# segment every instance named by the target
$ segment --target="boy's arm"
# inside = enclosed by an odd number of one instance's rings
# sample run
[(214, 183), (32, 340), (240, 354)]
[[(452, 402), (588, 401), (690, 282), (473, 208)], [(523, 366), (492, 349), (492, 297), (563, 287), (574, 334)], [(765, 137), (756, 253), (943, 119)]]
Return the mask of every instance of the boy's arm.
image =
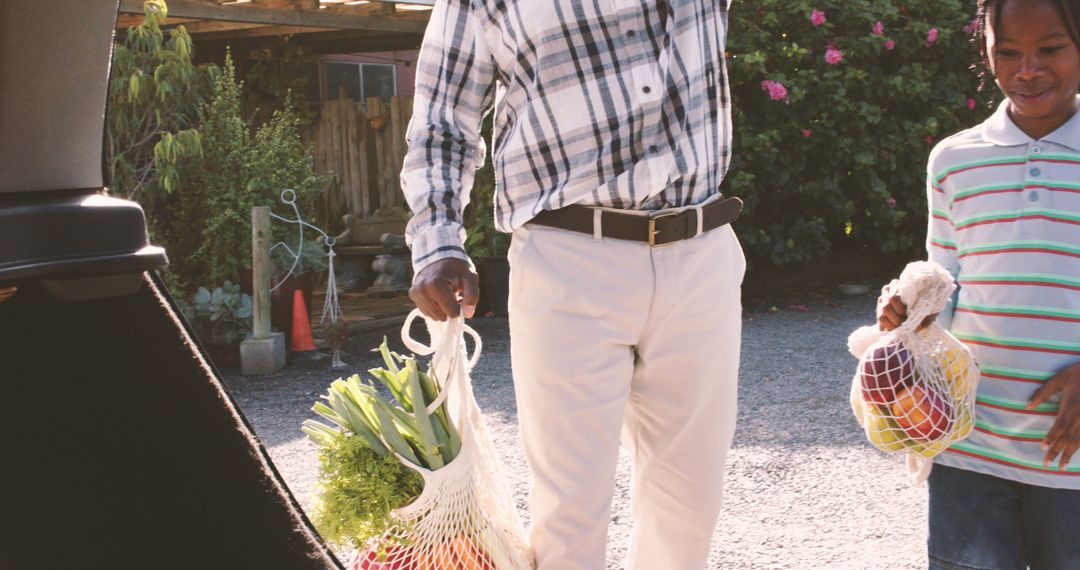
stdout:
[(469, 262), (463, 246), (465, 234), (461, 216), (473, 183), (475, 170), (482, 166), (485, 155), (484, 143), (479, 133), (482, 117), (492, 104), (494, 89), (494, 67), (467, 0), (449, 0), (435, 3), (417, 61), (413, 116), (407, 130), (408, 149), (401, 174), (402, 189), (413, 215), (407, 226), (406, 238), (411, 248), (415, 274), (420, 274), (426, 267), (439, 260), (453, 258)]
[[(944, 267), (954, 278), (958, 277), (960, 269), (955, 230), (953, 223), (951, 201), (945, 188), (936, 182), (935, 153), (931, 155), (927, 170), (927, 187), (929, 214), (926, 246), (929, 260), (937, 263)], [(939, 315), (936, 323), (946, 330), (950, 328), (959, 292), (959, 283), (952, 296)]]

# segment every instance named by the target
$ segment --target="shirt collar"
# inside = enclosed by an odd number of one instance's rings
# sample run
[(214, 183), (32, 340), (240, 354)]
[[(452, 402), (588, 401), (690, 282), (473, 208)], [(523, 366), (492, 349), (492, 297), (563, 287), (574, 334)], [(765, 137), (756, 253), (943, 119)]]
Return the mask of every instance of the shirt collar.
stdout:
[[(994, 114), (983, 123), (982, 130), (983, 138), (993, 144), (1001, 146), (1014, 146), (1028, 144), (1035, 140), (1019, 129), (1008, 115), (1008, 100), (1006, 99), (998, 107)], [(1080, 152), (1080, 112), (1078, 112), (1056, 130), (1045, 136), (1041, 140), (1055, 143)]]

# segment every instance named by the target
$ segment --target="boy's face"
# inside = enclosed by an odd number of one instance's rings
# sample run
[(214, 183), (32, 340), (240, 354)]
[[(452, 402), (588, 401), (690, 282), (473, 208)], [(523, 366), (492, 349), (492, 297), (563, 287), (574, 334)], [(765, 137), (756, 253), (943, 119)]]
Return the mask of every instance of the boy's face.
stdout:
[[(1009, 0), (1001, 6), (999, 19), (992, 9), (987, 16), (986, 35), (987, 53), (997, 84), (1010, 101), (1010, 116), (1016, 124), (1030, 136), (1037, 139), (1050, 133), (1069, 119), (1077, 110), (1076, 96), (1080, 83), (1080, 50), (1073, 41), (1055, 6), (1046, 0)], [(999, 28), (992, 27), (996, 18)]]

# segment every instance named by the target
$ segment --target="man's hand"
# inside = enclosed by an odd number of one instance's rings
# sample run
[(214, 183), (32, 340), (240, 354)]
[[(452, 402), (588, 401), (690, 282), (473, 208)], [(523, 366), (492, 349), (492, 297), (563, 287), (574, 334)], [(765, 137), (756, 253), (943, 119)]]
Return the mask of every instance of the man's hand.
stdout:
[(1044, 385), (1034, 392), (1027, 405), (1027, 409), (1031, 409), (1045, 402), (1054, 394), (1061, 393), (1060, 406), (1054, 423), (1042, 443), (1042, 448), (1046, 453), (1043, 466), (1048, 466), (1060, 455), (1059, 469), (1064, 471), (1071, 458), (1080, 446), (1080, 363), (1075, 363), (1063, 369), (1046, 381)]
[[(878, 322), (880, 330), (885, 331), (890, 331), (900, 326), (907, 319), (907, 311), (906, 306), (901, 299), (899, 295), (894, 295), (886, 300), (884, 297), (879, 298)], [(934, 322), (939, 314), (935, 313), (926, 317), (918, 327), (917, 330), (923, 330)]]
[(416, 277), (409, 293), (410, 297), (423, 314), (434, 320), (441, 321), (457, 317), (463, 310), (466, 318), (471, 318), (475, 311), (479, 293), (478, 278), (467, 262), (457, 258), (447, 258), (435, 262), (423, 269)]

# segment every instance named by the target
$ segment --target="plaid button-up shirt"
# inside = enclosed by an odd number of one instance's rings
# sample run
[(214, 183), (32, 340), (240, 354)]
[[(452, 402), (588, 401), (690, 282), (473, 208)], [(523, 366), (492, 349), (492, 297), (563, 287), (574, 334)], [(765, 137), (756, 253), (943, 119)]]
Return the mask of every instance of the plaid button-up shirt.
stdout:
[(440, 0), (434, 8), (418, 59), (414, 113), (407, 134), (409, 148), (401, 177), (404, 193), (414, 213), (407, 230), (416, 272), (446, 256), (466, 259), (461, 218), (477, 168), (481, 167), (487, 153), (479, 133), (483, 116), (494, 106), (493, 156), (497, 185), (494, 209), (498, 229), (509, 232), (524, 225), (541, 210), (579, 204), (625, 209), (646, 209), (697, 204), (716, 193), (729, 164), (731, 134), (730, 107), (724, 52), (726, 39), (728, 0)]

